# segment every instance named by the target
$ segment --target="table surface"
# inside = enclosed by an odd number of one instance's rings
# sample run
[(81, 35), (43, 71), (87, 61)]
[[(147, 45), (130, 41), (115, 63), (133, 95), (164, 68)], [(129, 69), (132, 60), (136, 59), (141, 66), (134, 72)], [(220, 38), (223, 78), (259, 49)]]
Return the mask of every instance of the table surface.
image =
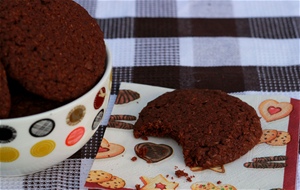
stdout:
[[(152, 85), (176, 89), (191, 88), (200, 88), (219, 89), (229, 93), (244, 94), (275, 95), (279, 94), (293, 98), (300, 99), (300, 83), (299, 44), (300, 28), (299, 1), (216, 1), (158, 0), (76, 0), (76, 2), (83, 6), (97, 22), (104, 33), (105, 40), (111, 50), (113, 58), (113, 74), (112, 93), (107, 112), (101, 124), (106, 127), (121, 82), (128, 82)], [(4, 178), (0, 178), (0, 189), (84, 189), (84, 184), (99, 146), (104, 131), (99, 129), (86, 145), (72, 156), (59, 164), (40, 172), (28, 176)], [(299, 179), (297, 173), (297, 187), (300, 187)]]

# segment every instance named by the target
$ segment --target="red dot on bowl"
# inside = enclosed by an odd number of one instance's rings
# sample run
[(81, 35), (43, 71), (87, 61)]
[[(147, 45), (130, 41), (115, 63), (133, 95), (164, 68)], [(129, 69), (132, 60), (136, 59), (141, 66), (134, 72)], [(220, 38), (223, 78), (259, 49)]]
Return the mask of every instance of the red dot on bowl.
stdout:
[(95, 109), (99, 109), (102, 105), (106, 96), (106, 91), (105, 87), (102, 87), (97, 94), (94, 100), (94, 107)]
[(76, 144), (76, 143), (80, 141), (80, 140), (83, 136), (85, 132), (85, 128), (83, 127), (79, 127), (75, 129), (67, 136), (69, 137), (67, 137), (65, 142), (67, 146), (72, 146)]

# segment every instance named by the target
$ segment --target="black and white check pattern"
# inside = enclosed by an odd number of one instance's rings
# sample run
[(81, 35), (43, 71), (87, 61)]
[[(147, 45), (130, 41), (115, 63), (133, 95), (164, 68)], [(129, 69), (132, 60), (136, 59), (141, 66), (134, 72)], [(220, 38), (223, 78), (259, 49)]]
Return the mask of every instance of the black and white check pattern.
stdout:
[[(279, 94), (300, 99), (300, 28), (299, 1), (288, 0), (268, 1), (243, 1), (235, 0), (217, 1), (173, 0), (75, 0), (80, 4), (94, 17), (104, 33), (105, 40), (111, 50), (113, 57), (113, 72), (112, 97), (116, 97), (120, 82), (129, 82), (154, 85), (171, 88), (212, 88), (224, 90), (229, 93), (248, 94)], [(85, 178), (89, 170), (87, 166), (82, 168), (84, 162), (91, 162), (95, 156), (99, 147), (106, 123), (102, 122), (103, 127), (99, 129), (87, 144), (70, 158), (59, 164), (42, 172), (24, 177), (22, 186), (26, 189), (83, 189), (82, 178)], [(111, 111), (115, 98), (111, 98), (110, 109)], [(4, 181), (5, 188), (9, 188), (10, 182)]]

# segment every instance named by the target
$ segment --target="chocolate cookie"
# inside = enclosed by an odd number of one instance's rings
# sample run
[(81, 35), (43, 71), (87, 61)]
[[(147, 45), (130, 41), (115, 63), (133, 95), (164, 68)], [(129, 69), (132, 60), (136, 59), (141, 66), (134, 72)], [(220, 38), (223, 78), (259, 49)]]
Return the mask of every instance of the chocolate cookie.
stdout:
[(0, 4), (0, 9), (1, 15), (0, 20), (1, 24), (0, 31), (0, 57), (8, 75), (19, 82), (29, 91), (48, 99), (62, 102), (75, 99), (88, 91), (97, 83), (104, 73), (105, 67), (106, 50), (103, 38), (103, 33), (97, 23), (88, 13), (85, 9), (73, 1), (69, 0), (2, 0)]
[(10, 118), (14, 118), (32, 115), (39, 113), (40, 113), (51, 110), (64, 105), (64, 104), (68, 102), (61, 102), (49, 100), (42, 97), (36, 95), (27, 91), (16, 81), (8, 77), (8, 84), (10, 92), (11, 98), (11, 107), (10, 112), (8, 117)]
[(246, 103), (235, 97), (231, 96), (224, 92), (218, 90), (196, 89), (185, 89), (183, 90), (177, 90), (170, 92), (164, 94), (152, 101), (148, 103), (146, 107), (140, 112), (138, 121), (135, 123), (133, 133), (136, 138), (147, 136), (170, 137), (177, 141), (183, 147), (183, 153), (186, 165), (190, 167), (198, 167), (208, 168), (228, 163), (233, 161), (245, 154), (250, 150), (258, 143), (262, 133), (259, 117), (254, 109)]
[(0, 119), (7, 118), (9, 115), (10, 110), (11, 106), (11, 101), (10, 92), (8, 86), (6, 74), (6, 72), (0, 60), (0, 103), (1, 107), (0, 112)]

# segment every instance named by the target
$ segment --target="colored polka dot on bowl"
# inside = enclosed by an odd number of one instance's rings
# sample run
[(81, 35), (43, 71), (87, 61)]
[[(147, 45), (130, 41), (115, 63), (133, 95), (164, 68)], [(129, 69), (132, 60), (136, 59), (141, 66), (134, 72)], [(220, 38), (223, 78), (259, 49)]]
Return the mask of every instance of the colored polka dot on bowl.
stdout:
[(104, 113), (104, 109), (102, 109), (96, 116), (93, 122), (92, 126), (92, 130), (96, 129), (100, 124), (103, 118)]
[(6, 125), (0, 125), (0, 143), (8, 143), (12, 141), (16, 138), (17, 132), (14, 128)]
[(106, 91), (105, 87), (102, 87), (97, 94), (94, 100), (94, 108), (97, 109), (98, 109), (102, 106), (106, 96)]
[(32, 156), (37, 157), (43, 157), (49, 154), (54, 150), (56, 145), (54, 141), (50, 140), (44, 140), (42, 141), (41, 141), (37, 143), (31, 148), (30, 152)]
[(67, 137), (65, 142), (67, 146), (72, 146), (76, 144), (83, 136), (85, 132), (85, 128), (83, 127), (79, 127), (75, 129), (67, 136), (69, 137)]
[(51, 133), (53, 130), (55, 126), (55, 124), (53, 120), (49, 119), (44, 119), (40, 120), (31, 125), (30, 129), (29, 131), (32, 136), (37, 137), (44, 137)]
[(71, 126), (73, 126), (77, 124), (84, 118), (86, 111), (86, 110), (85, 106), (81, 105), (77, 105), (79, 106), (74, 107), (69, 113), (66, 119), (67, 124)]
[(19, 151), (17, 149), (10, 147), (1, 147), (0, 150), (0, 162), (12, 162), (16, 160), (17, 158), (18, 160), (19, 155)]

